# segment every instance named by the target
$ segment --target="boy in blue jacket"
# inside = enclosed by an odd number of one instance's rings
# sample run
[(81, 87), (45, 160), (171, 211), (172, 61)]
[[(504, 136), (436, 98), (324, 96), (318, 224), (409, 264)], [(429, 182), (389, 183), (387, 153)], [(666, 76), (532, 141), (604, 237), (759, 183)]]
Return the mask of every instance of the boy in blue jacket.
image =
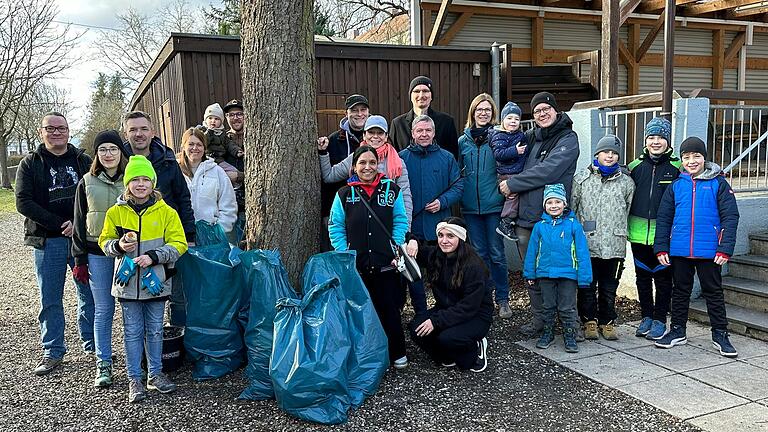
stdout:
[(557, 312), (559, 312), (563, 328), (563, 334), (566, 352), (577, 353), (576, 333), (578, 324), (577, 305), (577, 288), (587, 289), (592, 281), (592, 272), (588, 244), (582, 227), (572, 210), (567, 209), (566, 193), (563, 184), (545, 185), (543, 203), (545, 211), (541, 220), (534, 225), (524, 263), (524, 276), (530, 286), (538, 282), (542, 295), (544, 328), (536, 347), (542, 349), (548, 348), (554, 341), (553, 330)]
[[(510, 101), (503, 108), (501, 114), (501, 125), (496, 126), (490, 136), (490, 143), (496, 162), (496, 171), (500, 182), (506, 180), (511, 176), (523, 171), (527, 155), (527, 139), (520, 127), (520, 123), (522, 112), (518, 105)], [(514, 230), (515, 223), (518, 213), (518, 193), (511, 193), (506, 197), (501, 214), (501, 222), (495, 231), (513, 242), (518, 240)]]
[(706, 304), (712, 331), (713, 346), (724, 356), (735, 358), (738, 354), (728, 338), (726, 312), (722, 287), (721, 266), (727, 262), (734, 251), (739, 215), (734, 192), (724, 177), (719, 166), (705, 160), (707, 155), (706, 145), (698, 137), (689, 137), (681, 143), (680, 151), (684, 173), (665, 190), (657, 215), (654, 250), (660, 263), (666, 266), (671, 265), (675, 283), (672, 294), (672, 325), (669, 332), (655, 343), (656, 347), (667, 348), (687, 343), (686, 325), (694, 274), (698, 274)]

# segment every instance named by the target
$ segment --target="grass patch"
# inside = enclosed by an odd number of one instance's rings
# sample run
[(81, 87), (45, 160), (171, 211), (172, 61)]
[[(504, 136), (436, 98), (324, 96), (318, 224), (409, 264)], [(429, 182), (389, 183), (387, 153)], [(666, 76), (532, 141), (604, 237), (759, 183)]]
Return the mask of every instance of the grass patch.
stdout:
[(11, 190), (0, 188), (0, 213), (11, 213), (16, 212), (15, 197), (14, 192)]

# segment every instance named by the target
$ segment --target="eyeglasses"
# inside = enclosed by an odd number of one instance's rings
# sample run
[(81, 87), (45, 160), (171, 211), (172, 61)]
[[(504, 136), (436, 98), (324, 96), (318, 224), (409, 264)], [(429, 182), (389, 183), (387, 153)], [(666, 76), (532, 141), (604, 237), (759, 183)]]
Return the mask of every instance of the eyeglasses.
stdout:
[(42, 126), (42, 130), (43, 128), (47, 133), (51, 133), (58, 132), (62, 134), (67, 133), (69, 130), (68, 126), (60, 126), (56, 127), (52, 126)]
[(244, 113), (242, 112), (235, 112), (233, 113), (227, 113), (226, 116), (228, 118), (244, 118)]
[(493, 109), (491, 108), (477, 108), (476, 111), (478, 113), (492, 113), (493, 111)]
[(552, 109), (552, 107), (548, 106), (540, 109), (538, 109), (533, 111), (533, 115), (536, 117), (540, 116), (541, 115), (545, 115), (549, 113)]
[(103, 147), (103, 146), (98, 148), (97, 152), (98, 154), (103, 156), (108, 154), (113, 155), (117, 155), (120, 153), (120, 149), (117, 147)]

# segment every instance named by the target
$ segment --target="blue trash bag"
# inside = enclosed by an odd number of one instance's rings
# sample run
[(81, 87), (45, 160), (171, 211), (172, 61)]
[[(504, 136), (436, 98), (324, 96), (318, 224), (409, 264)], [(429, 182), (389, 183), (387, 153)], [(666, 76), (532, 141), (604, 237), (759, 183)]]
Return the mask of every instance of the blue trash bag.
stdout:
[(274, 323), (274, 339), (270, 367), (270, 372), (278, 405), (284, 411), (303, 420), (325, 424), (339, 424), (347, 421), (347, 411), (351, 406), (346, 373), (351, 352), (351, 342), (348, 336), (344, 298), (337, 278), (333, 278), (309, 289), (302, 300), (285, 298), (279, 300)]
[(269, 372), (270, 357), (272, 352), (273, 329), (277, 300), (283, 298), (297, 299), (299, 298), (290, 284), (286, 270), (281, 261), (279, 252), (266, 250), (251, 250), (242, 253), (239, 257), (241, 261), (239, 269), (243, 277), (245, 292), (248, 296), (241, 313), (246, 315), (244, 322), (244, 339), (247, 350), (248, 363), (245, 369), (245, 375), (250, 385), (240, 394), (239, 399), (261, 400), (274, 398), (274, 391)]
[(245, 352), (240, 327), (237, 320), (240, 307), (243, 282), (241, 273), (237, 271), (241, 250), (226, 244), (191, 247), (177, 263), (178, 274), (182, 279), (186, 303), (186, 323), (184, 344), (187, 355), (194, 362), (192, 373), (193, 378), (198, 381), (220, 377), (239, 368), (245, 360)]
[(303, 284), (305, 288), (313, 286), (335, 277), (339, 279), (342, 293), (345, 300), (348, 337), (352, 344), (352, 349), (348, 364), (348, 387), (352, 408), (358, 408), (367, 397), (375, 393), (389, 365), (388, 341), (372, 302), (369, 293), (356, 269), (356, 255), (354, 251), (347, 252), (329, 252), (315, 255), (310, 258), (303, 271)]
[(218, 244), (229, 244), (228, 238), (221, 225), (217, 223), (213, 224), (203, 220), (198, 220), (195, 224), (196, 229), (195, 242), (196, 246), (204, 246)]

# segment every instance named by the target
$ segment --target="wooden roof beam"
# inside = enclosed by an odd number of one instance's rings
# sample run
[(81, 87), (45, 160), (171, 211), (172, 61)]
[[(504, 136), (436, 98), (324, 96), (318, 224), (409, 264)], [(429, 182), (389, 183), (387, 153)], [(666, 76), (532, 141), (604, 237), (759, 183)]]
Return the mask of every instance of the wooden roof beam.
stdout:
[(445, 33), (440, 38), (435, 45), (447, 45), (455, 36), (466, 24), (471, 17), (473, 16), (473, 12), (463, 12)]
[[(666, 4), (665, 0), (643, 0), (641, 8), (644, 12), (649, 12), (664, 9)], [(679, 6), (694, 2), (699, 0), (676, 0), (676, 5)]]
[(741, 18), (745, 17), (764, 13), (768, 13), (768, 2), (760, 2), (760, 5), (756, 7), (745, 8), (738, 10), (730, 10), (728, 13), (728, 18)]
[(629, 16), (637, 7), (643, 0), (621, 0), (619, 5), (620, 13), (619, 26), (623, 25), (629, 17)]
[(636, 53), (635, 58), (638, 63), (641, 61), (654, 42), (657, 36), (663, 27), (665, 20), (665, 12), (662, 12), (653, 26), (641, 44)]
[(698, 15), (722, 10), (731, 9), (742, 6), (760, 2), (757, 0), (714, 0), (704, 3), (700, 3), (688, 6), (685, 7), (683, 11), (685, 15)]
[(442, 0), (439, 10), (428, 41), (428, 46), (434, 46), (437, 42), (448, 14), (448, 10), (453, 0)]
[(724, 58), (724, 62), (726, 63), (734, 59), (740, 50), (744, 46), (746, 39), (746, 32), (739, 32), (734, 38), (730, 45), (725, 51)]

